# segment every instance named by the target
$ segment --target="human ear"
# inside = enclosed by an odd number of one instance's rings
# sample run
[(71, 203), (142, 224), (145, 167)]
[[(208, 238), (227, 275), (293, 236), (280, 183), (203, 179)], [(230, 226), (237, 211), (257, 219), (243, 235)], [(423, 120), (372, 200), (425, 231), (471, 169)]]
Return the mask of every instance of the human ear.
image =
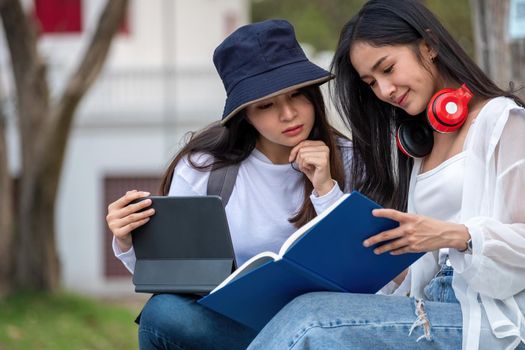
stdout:
[(438, 55), (437, 50), (433, 45), (429, 44), (426, 40), (422, 40), (421, 44), (419, 46), (420, 51), (422, 55), (425, 59), (425, 61), (434, 63)]
[(428, 61), (434, 62), (438, 54), (437, 49), (439, 43), (433, 32), (429, 29), (425, 30), (426, 37), (423, 38), (420, 48), (421, 52), (424, 56), (426, 58), (430, 60)]

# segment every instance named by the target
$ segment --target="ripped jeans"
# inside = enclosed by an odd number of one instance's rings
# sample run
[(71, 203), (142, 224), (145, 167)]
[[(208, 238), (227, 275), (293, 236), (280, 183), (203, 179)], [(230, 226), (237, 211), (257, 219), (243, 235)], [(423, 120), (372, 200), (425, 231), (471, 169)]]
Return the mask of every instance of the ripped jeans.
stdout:
[[(425, 289), (427, 299), (421, 303), (410, 297), (323, 292), (309, 293), (296, 298), (278, 313), (266, 326), (250, 345), (248, 349), (252, 350), (261, 349), (328, 349), (332, 350), (353, 349), (461, 349), (462, 335), (462, 313), (452, 288), (452, 269), (444, 263), (442, 268)], [(488, 331), (486, 317), (482, 321), (482, 331)]]

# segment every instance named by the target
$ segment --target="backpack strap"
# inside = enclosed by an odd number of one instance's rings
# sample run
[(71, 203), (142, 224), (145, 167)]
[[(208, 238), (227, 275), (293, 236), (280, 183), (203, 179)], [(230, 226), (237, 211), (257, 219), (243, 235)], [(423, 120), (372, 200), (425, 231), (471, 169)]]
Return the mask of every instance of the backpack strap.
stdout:
[(348, 138), (340, 136), (341, 137), (337, 137), (336, 142), (337, 147), (340, 153), (340, 156), (343, 164), (344, 176), (344, 184), (340, 184), (341, 188), (343, 192), (347, 193), (351, 192), (352, 188), (350, 179), (351, 175), (351, 171), (353, 152), (353, 144)]
[[(211, 170), (207, 185), (207, 195), (215, 195), (220, 196), (224, 207), (226, 207), (233, 190), (241, 162), (218, 168), (214, 166)], [(352, 142), (343, 137), (337, 137), (337, 146), (339, 149), (344, 164), (349, 166), (350, 162), (345, 158), (352, 156)], [(349, 189), (349, 182), (347, 181), (347, 183), (343, 185), (345, 189)], [(349, 174), (349, 169), (345, 168), (345, 173)]]
[(219, 168), (213, 167), (210, 173), (207, 185), (207, 195), (216, 195), (221, 197), (222, 201), (224, 207), (226, 207), (234, 187), (236, 179), (240, 165), (240, 163), (235, 163), (237, 164), (233, 164)]

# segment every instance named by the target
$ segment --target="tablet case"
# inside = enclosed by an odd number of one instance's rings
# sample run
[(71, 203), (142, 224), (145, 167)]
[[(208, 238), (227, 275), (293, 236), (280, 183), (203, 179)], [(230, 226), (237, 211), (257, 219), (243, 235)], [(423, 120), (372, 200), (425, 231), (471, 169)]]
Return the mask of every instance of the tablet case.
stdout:
[(171, 292), (182, 293), (207, 293), (213, 289), (235, 269), (235, 262), (234, 253), (223, 204), (219, 196), (172, 197), (162, 197), (150, 196), (155, 213), (148, 223), (136, 229), (132, 232), (133, 245), (137, 259), (134, 272), (133, 280), (136, 292), (161, 293)]

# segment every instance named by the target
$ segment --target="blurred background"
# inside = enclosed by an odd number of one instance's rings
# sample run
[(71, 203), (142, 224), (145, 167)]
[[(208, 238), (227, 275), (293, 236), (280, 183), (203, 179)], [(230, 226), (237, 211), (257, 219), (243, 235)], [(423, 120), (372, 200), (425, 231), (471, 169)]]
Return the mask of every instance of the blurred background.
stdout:
[[(104, 222), (108, 204), (132, 188), (156, 192), (163, 171), (180, 146), (185, 134), (220, 118), (226, 95), (212, 63), (213, 50), (225, 37), (241, 25), (270, 18), (285, 18), (295, 26), (297, 36), (308, 56), (319, 65), (328, 68), (342, 25), (353, 16), (364, 1), (354, 0), (118, 0), (0, 0), (1, 29), (0, 38), (0, 349), (136, 349), (136, 327), (132, 320), (148, 296), (135, 294), (130, 275), (112, 254), (111, 235)], [(513, 80), (515, 89), (523, 86), (525, 67), (525, 0), (425, 0), (425, 4), (437, 15), (465, 49), (498, 84), (506, 89)], [(336, 114), (330, 109), (331, 120), (342, 130)]]

